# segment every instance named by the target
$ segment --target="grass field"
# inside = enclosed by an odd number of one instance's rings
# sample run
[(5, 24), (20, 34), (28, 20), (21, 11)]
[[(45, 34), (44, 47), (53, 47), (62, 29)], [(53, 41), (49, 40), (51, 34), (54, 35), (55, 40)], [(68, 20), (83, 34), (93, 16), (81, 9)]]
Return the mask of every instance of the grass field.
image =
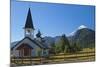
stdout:
[(11, 58), (11, 63), (14, 64), (19, 65), (17, 66), (21, 65), (19, 66), (26, 65), (35, 65), (44, 64), (48, 64), (61, 63), (66, 63), (79, 62), (83, 62), (87, 61), (85, 62), (90, 61), (95, 61), (95, 49), (94, 48), (90, 49), (86, 48), (87, 49), (83, 49), (82, 51), (75, 53), (65, 53), (67, 54), (61, 53), (57, 55), (51, 55), (47, 58), (39, 58), (41, 57), (33, 58), (34, 57), (26, 58)]

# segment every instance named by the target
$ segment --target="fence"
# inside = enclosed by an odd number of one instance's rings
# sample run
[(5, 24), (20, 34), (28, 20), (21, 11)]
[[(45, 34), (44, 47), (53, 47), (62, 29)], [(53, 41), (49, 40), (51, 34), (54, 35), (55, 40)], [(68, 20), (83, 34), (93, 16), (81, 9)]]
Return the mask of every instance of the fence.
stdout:
[(74, 62), (87, 61), (94, 61), (95, 59), (95, 52), (93, 51), (89, 52), (82, 52), (74, 53), (70, 54), (72, 53), (63, 54), (55, 55), (51, 55), (48, 57), (11, 57), (11, 63), (13, 63), (17, 65), (32, 65), (45, 64), (57, 63), (66, 62), (66, 63), (69, 62)]

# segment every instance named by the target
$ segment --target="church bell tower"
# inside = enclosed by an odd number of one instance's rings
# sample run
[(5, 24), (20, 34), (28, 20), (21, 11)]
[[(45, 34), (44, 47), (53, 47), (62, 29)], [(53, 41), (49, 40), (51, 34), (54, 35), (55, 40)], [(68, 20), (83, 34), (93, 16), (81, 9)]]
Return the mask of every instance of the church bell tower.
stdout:
[(34, 37), (34, 32), (35, 28), (34, 28), (32, 19), (31, 12), (30, 8), (29, 7), (27, 18), (26, 17), (26, 22), (24, 28), (25, 37), (35, 38)]

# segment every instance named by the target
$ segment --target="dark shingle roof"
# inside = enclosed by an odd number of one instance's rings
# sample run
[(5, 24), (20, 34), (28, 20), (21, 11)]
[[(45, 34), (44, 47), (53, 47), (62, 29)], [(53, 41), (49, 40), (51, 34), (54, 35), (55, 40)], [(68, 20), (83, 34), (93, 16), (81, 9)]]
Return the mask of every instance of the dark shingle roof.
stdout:
[(28, 47), (28, 48), (32, 49), (34, 48), (27, 44), (23, 44), (21, 45), (16, 49), (18, 50), (24, 47)]
[(48, 49), (48, 47), (40, 43), (35, 40), (30, 39), (32, 38), (26, 37), (24, 38), (11, 48), (12, 51), (13, 49), (14, 48), (20, 43), (27, 38), (28, 39), (34, 43), (38, 46), (43, 49)]

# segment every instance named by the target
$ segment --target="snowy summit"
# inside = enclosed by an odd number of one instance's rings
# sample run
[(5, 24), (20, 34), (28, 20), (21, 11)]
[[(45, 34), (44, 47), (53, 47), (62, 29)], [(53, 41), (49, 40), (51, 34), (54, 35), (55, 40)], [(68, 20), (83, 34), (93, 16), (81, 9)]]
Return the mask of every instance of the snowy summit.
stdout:
[(82, 25), (77, 28), (79, 29), (88, 28), (84, 25)]
[(76, 31), (84, 28), (88, 28), (84, 25), (80, 25), (77, 29), (70, 33), (69, 36), (73, 36), (76, 32)]

